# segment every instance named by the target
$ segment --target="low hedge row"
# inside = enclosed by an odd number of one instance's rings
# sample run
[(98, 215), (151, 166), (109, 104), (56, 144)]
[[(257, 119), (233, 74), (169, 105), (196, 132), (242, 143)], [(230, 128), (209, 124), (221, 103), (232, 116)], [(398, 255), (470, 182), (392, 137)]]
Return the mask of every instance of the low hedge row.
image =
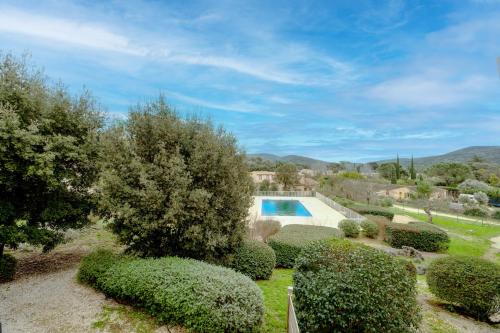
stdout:
[(145, 259), (119, 258), (108, 252), (100, 251), (85, 258), (78, 274), (79, 280), (97, 287), (109, 296), (142, 307), (159, 321), (168, 324), (178, 325), (195, 332), (259, 332), (263, 321), (264, 308), (262, 294), (257, 285), (247, 277), (230, 269), (191, 259), (168, 257), (157, 259)]
[(479, 319), (486, 320), (491, 315), (500, 311), (500, 266), (496, 264), (483, 259), (472, 257), (445, 257), (433, 261), (428, 268), (427, 273), (427, 282), (431, 292), (441, 299), (458, 305), (462, 307), (469, 313)]
[(392, 247), (399, 248), (403, 246), (409, 246), (419, 250), (430, 252), (444, 251), (448, 248), (450, 240), (446, 232), (443, 230), (435, 226), (425, 222), (411, 222), (407, 224), (390, 223), (386, 226), (385, 235), (385, 239)]
[(8, 254), (4, 254), (3, 256), (0, 256), (0, 283), (2, 283), (10, 281), (13, 279), (15, 272), (17, 261), (12, 255)]
[(254, 280), (261, 279), (269, 279), (276, 264), (276, 256), (274, 250), (269, 246), (261, 242), (253, 240), (246, 240), (235, 253), (230, 265), (231, 268), (249, 277)]
[(344, 220), (340, 221), (338, 226), (340, 230), (342, 230), (345, 236), (348, 237), (352, 238), (356, 238), (359, 236), (360, 232), (360, 227), (359, 223), (353, 220), (345, 219), (347, 220)]
[(281, 229), (279, 233), (269, 238), (268, 244), (272, 247), (276, 255), (276, 265), (280, 267), (291, 268), (294, 266), (297, 257), (306, 245), (314, 241), (332, 238), (342, 238), (343, 234), (340, 230), (333, 228), (320, 226), (302, 225), (287, 225)]
[(362, 207), (353, 207), (352, 209), (356, 211), (358, 213), (364, 215), (369, 215), (382, 216), (387, 218), (391, 221), (392, 221), (394, 217), (394, 213), (387, 210), (374, 208)]
[(408, 270), (408, 263), (372, 248), (343, 240), (317, 241), (306, 247), (297, 259), (294, 277), (294, 301), (301, 332), (415, 332), (420, 319), (416, 296), (416, 276), (414, 272), (414, 266), (410, 263), (412, 270)]

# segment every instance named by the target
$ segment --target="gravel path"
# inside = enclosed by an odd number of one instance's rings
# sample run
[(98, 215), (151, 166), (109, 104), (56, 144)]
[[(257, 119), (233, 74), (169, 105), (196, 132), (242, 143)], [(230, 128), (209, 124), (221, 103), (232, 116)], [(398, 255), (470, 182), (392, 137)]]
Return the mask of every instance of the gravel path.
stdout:
[(104, 296), (89, 288), (80, 285), (75, 281), (76, 267), (58, 272), (24, 278), (0, 285), (0, 320), (2, 324), (2, 333), (30, 332), (34, 333), (51, 332), (96, 332), (90, 327), (104, 304), (111, 304), (111, 301), (106, 301)]

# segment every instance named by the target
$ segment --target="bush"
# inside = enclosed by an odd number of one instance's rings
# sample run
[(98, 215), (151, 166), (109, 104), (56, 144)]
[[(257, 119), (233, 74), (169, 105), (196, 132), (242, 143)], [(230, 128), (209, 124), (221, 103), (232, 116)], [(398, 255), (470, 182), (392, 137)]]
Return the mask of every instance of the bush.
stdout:
[(500, 311), (500, 266), (483, 259), (471, 257), (444, 257), (433, 261), (428, 268), (427, 273), (427, 282), (431, 292), (441, 299), (458, 305), (462, 307), (469, 313), (477, 318), (485, 320), (490, 315)]
[(360, 227), (358, 222), (351, 220), (346, 219), (339, 222), (339, 228), (343, 231), (345, 236), (347, 237), (356, 238), (359, 236), (360, 231)]
[(231, 263), (230, 267), (254, 280), (261, 279), (269, 279), (276, 264), (276, 256), (272, 248), (264, 243), (253, 240), (247, 240), (242, 245), (235, 253)]
[(264, 310), (262, 294), (256, 284), (247, 277), (230, 269), (191, 259), (186, 259), (175, 257), (165, 257), (160, 259), (147, 259), (119, 260), (103, 271), (101, 269), (91, 270), (99, 274), (96, 285), (108, 296), (142, 307), (160, 322), (173, 325), (178, 325), (195, 332), (259, 332), (262, 323)]
[(499, 219), (500, 221), (500, 210), (495, 211), (492, 215), (492, 217), (495, 219)]
[(378, 224), (374, 222), (367, 219), (368, 220), (363, 220), (361, 223), (361, 227), (366, 237), (372, 238), (376, 238), (378, 236), (379, 230)]
[(393, 199), (392, 199), (388, 197), (384, 198), (380, 200), (380, 205), (383, 207), (392, 207), (393, 205)]
[(464, 210), (464, 215), (468, 216), (481, 217), (487, 217), (488, 215), (488, 211), (479, 207), (471, 207), (473, 208), (468, 208)]
[(296, 269), (294, 276), (294, 302), (301, 331), (312, 332), (414, 332), (419, 322), (419, 309), (416, 298), (416, 275), (407, 269), (407, 262), (390, 256), (376, 249), (343, 240), (315, 242), (306, 247), (297, 260)]
[(132, 108), (126, 121), (107, 131), (102, 140), (104, 160), (99, 189), (101, 211), (106, 217), (113, 218), (112, 230), (129, 249), (143, 255), (156, 257), (173, 255), (217, 262), (234, 253), (243, 240), (246, 230), (246, 220), (251, 202), (252, 182), (247, 170), (245, 158), (234, 137), (222, 129), (217, 129), (209, 122), (192, 117), (182, 117), (166, 104), (165, 99), (161, 98)]
[(271, 237), (270, 238), (268, 244), (274, 249), (276, 256), (276, 265), (280, 267), (291, 268), (294, 266), (296, 258), (304, 247), (308, 244), (313, 241), (331, 238), (335, 237), (342, 238), (343, 234), (340, 230), (333, 228), (320, 226), (302, 225), (288, 225), (283, 227), (279, 233)]
[(449, 244), (449, 237), (445, 231), (435, 226), (425, 222), (411, 222), (408, 224), (402, 224), (392, 223), (387, 225), (385, 239), (392, 247), (399, 248), (403, 246), (409, 246), (419, 250), (430, 252), (442, 251), (447, 249)]
[(8, 254), (4, 254), (4, 255), (0, 257), (0, 283), (8, 282), (9, 281), (13, 280), (14, 275), (17, 261), (12, 255)]
[(267, 242), (268, 238), (273, 235), (277, 233), (278, 233), (281, 228), (281, 224), (279, 221), (273, 220), (258, 220), (253, 223), (251, 230), (253, 236), (258, 236), (262, 241)]
[(394, 217), (394, 213), (393, 213), (389, 211), (380, 209), (372, 208), (359, 208), (353, 207), (354, 210), (360, 214), (365, 215), (369, 215), (382, 216), (387, 218), (391, 221), (392, 221)]
[(123, 257), (112, 252), (108, 250), (99, 249), (84, 257), (81, 262), (77, 276), (78, 281), (94, 287), (98, 287), (97, 283), (97, 279), (101, 276), (113, 265), (123, 258)]

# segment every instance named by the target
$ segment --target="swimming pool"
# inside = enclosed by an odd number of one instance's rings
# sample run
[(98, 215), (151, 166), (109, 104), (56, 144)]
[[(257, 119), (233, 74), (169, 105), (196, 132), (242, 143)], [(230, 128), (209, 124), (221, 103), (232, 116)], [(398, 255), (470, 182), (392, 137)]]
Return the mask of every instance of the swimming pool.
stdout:
[(264, 199), (262, 202), (262, 216), (294, 216), (309, 217), (313, 216), (310, 213), (299, 200), (279, 200)]

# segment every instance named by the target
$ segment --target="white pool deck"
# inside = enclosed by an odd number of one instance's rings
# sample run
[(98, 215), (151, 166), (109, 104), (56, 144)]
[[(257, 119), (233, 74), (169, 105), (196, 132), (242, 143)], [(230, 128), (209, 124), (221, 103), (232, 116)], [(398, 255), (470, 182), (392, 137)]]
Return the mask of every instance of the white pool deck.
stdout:
[[(261, 220), (270, 219), (280, 221), (281, 225), (284, 226), (290, 224), (298, 224), (324, 226), (337, 228), (340, 221), (347, 218), (345, 216), (321, 201), (314, 197), (287, 197), (265, 196), (253, 196), (253, 204), (250, 208), (249, 213), (250, 223), (257, 220)], [(309, 217), (297, 216), (262, 216), (262, 199), (278, 200), (299, 200), (310, 213), (313, 215)]]

